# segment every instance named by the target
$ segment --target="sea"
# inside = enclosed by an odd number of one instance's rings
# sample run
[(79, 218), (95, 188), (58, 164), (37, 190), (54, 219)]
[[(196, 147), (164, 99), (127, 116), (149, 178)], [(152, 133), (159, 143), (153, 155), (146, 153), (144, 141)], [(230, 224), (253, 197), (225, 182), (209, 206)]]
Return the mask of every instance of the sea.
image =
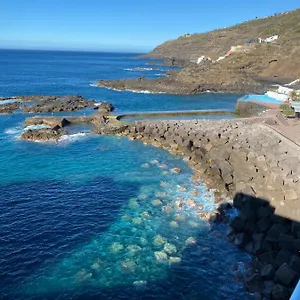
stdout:
[[(108, 136), (99, 136), (88, 133), (86, 128), (77, 127), (68, 135), (63, 136), (57, 143), (39, 143), (23, 141), (19, 137), (27, 128), (23, 127), (25, 118), (32, 115), (19, 112), (0, 116), (0, 299), (192, 299), (253, 299), (245, 290), (242, 279), (248, 271), (251, 258), (226, 240), (226, 225), (222, 224), (213, 228), (199, 217), (200, 212), (210, 212), (216, 208), (213, 191), (208, 190), (203, 182), (194, 180), (192, 171), (181, 157), (176, 157), (163, 150), (124, 138)], [(170, 67), (162, 66), (156, 61), (140, 58), (138, 54), (78, 52), (0, 50), (0, 97), (11, 97), (21, 95), (80, 95), (100, 102), (107, 101), (115, 105), (117, 113), (134, 112), (211, 109), (233, 110), (240, 95), (215, 94), (211, 93), (183, 96), (127, 91), (120, 92), (96, 87), (96, 80), (141, 77), (156, 78), (163, 77)], [(92, 108), (70, 113), (56, 113), (62, 115), (81, 115), (93, 113)]]

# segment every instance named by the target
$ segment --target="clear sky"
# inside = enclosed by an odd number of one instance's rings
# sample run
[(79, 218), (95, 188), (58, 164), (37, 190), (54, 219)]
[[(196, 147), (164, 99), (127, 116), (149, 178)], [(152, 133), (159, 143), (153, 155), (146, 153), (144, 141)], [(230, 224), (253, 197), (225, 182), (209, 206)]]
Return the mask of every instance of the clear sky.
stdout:
[(197, 0), (1, 0), (0, 11), (0, 48), (21, 49), (50, 49), (67, 50), (147, 52), (159, 44), (167, 40), (176, 38), (185, 33), (204, 32), (210, 30), (235, 24), (258, 17), (262, 17), (279, 12), (290, 10), (300, 7), (300, 0), (252, 0), (248, 1), (240, 0), (230, 0), (226, 1), (214, 0), (203, 1)]

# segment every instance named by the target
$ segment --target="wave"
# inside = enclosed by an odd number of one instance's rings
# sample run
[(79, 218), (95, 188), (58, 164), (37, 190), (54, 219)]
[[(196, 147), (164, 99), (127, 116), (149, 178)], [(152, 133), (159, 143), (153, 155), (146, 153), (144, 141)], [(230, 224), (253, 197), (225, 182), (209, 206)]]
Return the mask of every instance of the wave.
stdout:
[(92, 81), (94, 82), (90, 82), (89, 86), (94, 87), (98, 87), (98, 85), (96, 81)]
[(149, 71), (158, 70), (158, 69), (146, 67), (138, 67), (134, 68), (130, 68), (122, 69), (125, 71), (136, 72), (145, 71)]
[(23, 130), (25, 129), (19, 126), (16, 127), (11, 128), (7, 128), (4, 132), (5, 134), (12, 135), (18, 135), (22, 134)]
[(6, 100), (2, 100), (0, 101), (0, 105), (3, 105), (13, 103), (21, 102), (21, 100), (17, 99), (8, 99)]
[(81, 132), (79, 133), (67, 135), (63, 135), (58, 141), (64, 143), (72, 143), (77, 141), (80, 140), (84, 139), (92, 135), (89, 133), (85, 133)]
[(100, 86), (100, 88), (104, 88), (115, 91), (120, 92), (129, 92), (143, 94), (167, 94), (164, 92), (153, 92), (146, 90), (136, 90), (126, 89), (122, 90), (114, 88), (104, 86)]
[(30, 125), (24, 128), (24, 131), (32, 130), (36, 130), (50, 128), (52, 127), (42, 124), (40, 125)]

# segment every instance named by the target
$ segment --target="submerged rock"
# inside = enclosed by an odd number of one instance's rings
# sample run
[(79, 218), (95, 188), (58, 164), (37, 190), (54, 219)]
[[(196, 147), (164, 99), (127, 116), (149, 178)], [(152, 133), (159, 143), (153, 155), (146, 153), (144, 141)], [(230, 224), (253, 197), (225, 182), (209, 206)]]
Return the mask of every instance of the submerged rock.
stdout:
[(123, 261), (121, 261), (121, 268), (123, 273), (131, 273), (135, 272), (135, 270), (137, 266), (136, 262), (132, 260), (128, 259), (127, 259)]
[(151, 202), (154, 207), (158, 207), (163, 205), (162, 201), (158, 199), (154, 200)]
[(145, 288), (147, 284), (147, 281), (139, 280), (141, 281), (134, 281), (133, 284), (136, 288), (140, 289), (141, 288)]
[(143, 223), (142, 219), (139, 217), (135, 217), (137, 218), (133, 218), (132, 221), (133, 224), (140, 225)]
[(151, 166), (147, 163), (143, 164), (140, 166), (143, 168), (149, 168)]
[(80, 282), (84, 282), (88, 280), (92, 277), (92, 273), (91, 273), (84, 269), (80, 270), (78, 273), (77, 271), (76, 277), (76, 281)]
[(195, 245), (197, 243), (195, 238), (191, 237), (189, 237), (185, 242), (186, 245)]
[(181, 262), (181, 258), (179, 257), (170, 257), (169, 259), (169, 263), (170, 265), (179, 264)]
[(165, 263), (168, 262), (168, 258), (167, 254), (163, 251), (158, 251), (154, 252), (155, 257), (157, 262), (161, 263)]
[(118, 242), (114, 242), (111, 246), (110, 248), (111, 252), (116, 253), (121, 251), (124, 250), (124, 246), (120, 243)]
[(171, 228), (179, 228), (179, 224), (175, 221), (172, 221), (169, 223)]
[(160, 235), (156, 235), (158, 236), (155, 236), (153, 241), (153, 245), (158, 246), (162, 246), (167, 242), (165, 238), (164, 238)]
[(128, 247), (127, 245), (126, 251), (128, 251), (130, 255), (134, 256), (139, 253), (142, 249), (140, 246), (136, 245), (129, 245)]
[(181, 169), (179, 168), (173, 168), (172, 171), (172, 173), (179, 174), (181, 171)]
[(177, 253), (177, 249), (175, 245), (170, 243), (166, 243), (164, 246), (164, 250), (167, 254), (171, 255)]
[(95, 271), (99, 271), (104, 267), (105, 263), (104, 261), (100, 259), (96, 259), (91, 267), (91, 269)]

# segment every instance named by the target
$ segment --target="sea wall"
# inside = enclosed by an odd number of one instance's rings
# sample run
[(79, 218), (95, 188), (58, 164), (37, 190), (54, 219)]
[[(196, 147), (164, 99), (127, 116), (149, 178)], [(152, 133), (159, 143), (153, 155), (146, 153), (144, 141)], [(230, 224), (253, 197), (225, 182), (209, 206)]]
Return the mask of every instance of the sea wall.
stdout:
[(249, 117), (257, 115), (269, 109), (267, 106), (256, 102), (238, 100), (236, 106), (236, 111), (239, 116), (244, 117)]
[[(300, 276), (300, 259), (299, 255), (300, 245), (300, 205), (299, 201), (300, 189), (299, 181), (300, 175), (300, 152), (298, 146), (287, 140), (260, 121), (249, 120), (222, 120), (218, 121), (208, 120), (178, 121), (141, 121), (131, 124), (123, 125), (121, 130), (106, 128), (104, 134), (116, 134), (169, 150), (173, 154), (183, 154), (184, 158), (195, 171), (195, 177), (203, 179), (209, 187), (216, 190), (216, 202), (221, 204), (224, 198), (229, 197), (234, 198), (233, 204), (240, 212), (238, 216), (231, 221), (228, 234), (229, 240), (254, 255), (254, 271), (251, 276), (246, 278), (246, 286), (249, 291), (257, 294), (258, 298), (263, 297), (267, 299), (288, 299)], [(220, 221), (219, 212), (214, 212), (211, 217), (211, 221), (216, 222)]]

